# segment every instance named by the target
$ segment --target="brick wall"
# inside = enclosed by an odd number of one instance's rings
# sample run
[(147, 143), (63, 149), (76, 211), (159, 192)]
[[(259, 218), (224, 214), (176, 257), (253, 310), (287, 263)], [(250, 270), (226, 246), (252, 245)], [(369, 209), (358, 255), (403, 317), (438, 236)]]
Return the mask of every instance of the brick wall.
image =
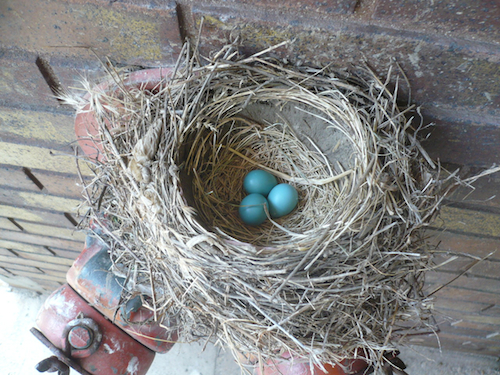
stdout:
[[(289, 39), (295, 39), (293, 46), (279, 49), (276, 54), (297, 63), (345, 65), (365, 61), (383, 76), (396, 61), (405, 72), (411, 85), (411, 100), (421, 106), (426, 122), (436, 123), (424, 145), (433, 158), (474, 171), (500, 162), (500, 8), (495, 1), (479, 0), (327, 0), (323, 1), (261, 0), (166, 1), (156, 0), (91, 1), (75, 0), (3, 0), (0, 6), (0, 277), (12, 284), (40, 290), (52, 290), (64, 281), (65, 272), (82, 248), (84, 235), (74, 231), (81, 194), (74, 158), (73, 111), (55, 99), (53, 93), (60, 89), (74, 87), (81, 76), (97, 77), (101, 70), (98, 58), (109, 58), (113, 63), (146, 66), (170, 65), (174, 62), (185, 37), (196, 38), (203, 19), (199, 49), (206, 55), (223, 45), (229, 37), (240, 36), (243, 53), (251, 53)], [(500, 251), (470, 268), (475, 259), (461, 255), (467, 252), (480, 259), (500, 249), (500, 175), (479, 180), (473, 192), (463, 189), (450, 198), (434, 228), (442, 251), (441, 260), (450, 262), (428, 276), (428, 290), (432, 291), (468, 270), (465, 274), (435, 294), (440, 343), (443, 347), (490, 355), (500, 355)], [(410, 337), (411, 342), (434, 346), (440, 345), (433, 335)]]

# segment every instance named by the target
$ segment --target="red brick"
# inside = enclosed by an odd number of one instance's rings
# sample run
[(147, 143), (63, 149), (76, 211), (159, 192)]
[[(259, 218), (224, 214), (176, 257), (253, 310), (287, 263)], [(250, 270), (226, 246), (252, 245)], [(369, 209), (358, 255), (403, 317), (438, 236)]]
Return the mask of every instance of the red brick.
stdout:
[(30, 278), (23, 276), (14, 276), (0, 269), (0, 279), (12, 286), (12, 287), (21, 288), (38, 291), (39, 292), (49, 292), (58, 288), (64, 282), (59, 282), (46, 280), (42, 280), (35, 278)]
[[(2, 263), (1, 267), (14, 274), (17, 274), (16, 270), (17, 271), (22, 271), (34, 273), (38, 273), (40, 274), (44, 272), (40, 270), (40, 269), (34, 266), (28, 266), (20, 264), (15, 263), (15, 258), (13, 258), (13, 262), (12, 263), (8, 263), (4, 262)], [(0, 248), (0, 254), (8, 256), (12, 256), (12, 253), (7, 252), (3, 249)]]
[(485, 292), (477, 292), (479, 291), (472, 292), (464, 289), (449, 287), (444, 288), (435, 294), (436, 299), (445, 298), (450, 299), (456, 301), (458, 305), (462, 302), (465, 302), (478, 304), (480, 312), (484, 310), (485, 315), (489, 315), (490, 310), (486, 310), (489, 306), (497, 304), (500, 306), (500, 294), (489, 293)]
[[(79, 176), (38, 170), (32, 170), (32, 172), (37, 179), (42, 183), (48, 194), (67, 197), (70, 197), (83, 200), (83, 196), (81, 182)], [(89, 181), (88, 177), (86, 181)]]
[(197, 1), (184, 1), (186, 3), (209, 6), (217, 6), (224, 5), (232, 9), (249, 10), (256, 12), (264, 12), (269, 9), (276, 10), (283, 14), (287, 14), (291, 17), (298, 17), (303, 18), (305, 12), (310, 18), (317, 15), (344, 14), (352, 14), (356, 7), (358, 0), (325, 0), (321, 1), (313, 0), (250, 0), (238, 0), (212, 1), (208, 0), (203, 2)]
[(494, 125), (477, 123), (463, 122), (458, 118), (443, 116), (439, 119), (435, 118), (431, 115), (425, 116), (425, 111), (423, 111), (426, 122), (433, 122), (435, 125), (429, 129), (430, 133), (430, 137), (422, 144), (434, 160), (439, 159), (441, 162), (480, 167), (490, 167), (500, 160), (500, 127)]
[(234, 11), (226, 8), (193, 7), (194, 23), (199, 26), (201, 18), (205, 17), (202, 43), (203, 51), (216, 50), (226, 43), (230, 33), (241, 35), (245, 53), (249, 54), (283, 41), (295, 39), (295, 43), (287, 50), (283, 50), (280, 55), (294, 61), (304, 61), (313, 65), (324, 65), (330, 63), (339, 68), (346, 67), (353, 63), (359, 65), (365, 60), (382, 76), (387, 72), (388, 67), (396, 58), (410, 81), (413, 99), (417, 103), (431, 108), (444, 106), (450, 110), (464, 107), (468, 110), (479, 107), (483, 111), (498, 111), (500, 107), (500, 94), (495, 86), (500, 78), (500, 50), (496, 47), (491, 50), (492, 58), (484, 58), (477, 54), (472, 42), (461, 47), (454, 41), (431, 37), (425, 38), (414, 33), (336, 20), (319, 20), (312, 24), (306, 22), (298, 26), (291, 25), (289, 17), (281, 17), (270, 19), (272, 15), (262, 16), (257, 12), (251, 14)]
[[(242, 52), (247, 55), (287, 40), (295, 39), (294, 45), (272, 52), (279, 57), (285, 57), (293, 62), (302, 61), (315, 65), (331, 64), (340, 68), (354, 64), (360, 65), (365, 58), (382, 78), (395, 58), (409, 78), (413, 102), (421, 106), (425, 123), (435, 122), (436, 126), (431, 128), (431, 136), (425, 145), (432, 157), (443, 162), (482, 167), (488, 167), (500, 160), (500, 128), (497, 123), (500, 112), (500, 92), (497, 87), (500, 77), (500, 54), (492, 50), (492, 59), (487, 58), (465, 48), (453, 48), (454, 42), (433, 37), (423, 39), (414, 33), (392, 31), (387, 29), (346, 23), (344, 28), (334, 31), (341, 23), (332, 19), (329, 24), (318, 21), (318, 28), (290, 26), (287, 18), (270, 20), (257, 14), (245, 14), (224, 8), (193, 7), (194, 24), (199, 25), (204, 16), (201, 50), (206, 57), (226, 43), (231, 33), (242, 35)], [(407, 90), (401, 79), (403, 99)]]
[(408, 343), (414, 345), (420, 345), (438, 348), (441, 350), (447, 350), (472, 353), (488, 356), (497, 356), (500, 351), (500, 344), (496, 341), (483, 339), (466, 335), (456, 335), (449, 332), (440, 332), (438, 340), (434, 334), (426, 335), (428, 336), (416, 336), (410, 337)]
[[(432, 243), (439, 243), (439, 251), (445, 252), (468, 254), (481, 258), (485, 257), (493, 253), (488, 259), (497, 261), (500, 261), (500, 238), (482, 238), (471, 236), (465, 234), (451, 233), (446, 231), (442, 232), (433, 232), (428, 233), (433, 236), (432, 238)], [(473, 259), (463, 257), (462, 265), (473, 261)]]
[(455, 336), (470, 337), (480, 340), (490, 340), (494, 342), (498, 345), (498, 341), (500, 341), (500, 336), (493, 335), (500, 329), (500, 326), (490, 325), (476, 325), (472, 322), (462, 321), (463, 324), (456, 324), (456, 325), (449, 321), (441, 322), (439, 326), (441, 333), (446, 334), (451, 334)]
[(497, 210), (487, 210), (480, 207), (469, 206), (460, 204), (449, 203), (442, 206), (439, 215), (433, 223), (431, 223), (432, 227), (444, 230), (448, 230), (453, 233), (462, 233), (480, 238), (500, 238), (500, 215)]
[[(474, 183), (473, 185), (475, 189), (473, 190), (467, 187), (460, 187), (455, 191), (452, 194), (449, 198), (456, 202), (493, 209), (500, 209), (500, 172), (492, 175), (481, 178)], [(480, 169), (472, 169), (469, 175), (473, 175), (478, 173)], [(452, 171), (457, 166), (451, 166), (447, 168)]]
[(0, 105), (25, 108), (35, 107), (39, 108), (59, 106), (57, 102), (35, 64), (37, 54), (31, 53), (12, 48), (14, 49), (0, 49)]
[[(51, 112), (73, 116), (74, 112), (72, 108), (63, 105), (58, 101), (46, 82), (36, 63), (40, 55), (35, 52), (29, 52), (15, 48), (0, 48), (0, 107)], [(66, 90), (70, 87), (81, 87), (80, 82), (83, 77), (96, 80), (103, 75), (103, 68), (95, 56), (91, 60), (73, 59), (50, 55), (43, 55), (43, 59), (49, 64), (53, 71), (56, 80), (60, 82), (62, 88)], [(72, 90), (78, 94), (80, 92)]]
[[(459, 287), (468, 290), (472, 292), (477, 291), (485, 291), (493, 293), (500, 293), (498, 286), (498, 280), (489, 280), (482, 277), (474, 276), (466, 276), (464, 275), (457, 279), (452, 282), (453, 287)], [(451, 272), (444, 272), (439, 270), (426, 273), (426, 280), (430, 285), (437, 286), (442, 285), (449, 282), (455, 278), (458, 274)], [(434, 288), (430, 288), (429, 290), (434, 290)]]
[(31, 170), (16, 166), (0, 165), (0, 185), (5, 187), (36, 192), (42, 192), (47, 194), (75, 198), (82, 199), (82, 187), (76, 184), (80, 184), (79, 176), (40, 170)]
[(500, 335), (494, 335), (494, 333), (500, 333), (500, 326), (496, 325), (491, 325), (483, 324), (461, 320), (453, 321), (445, 325), (447, 331), (454, 332), (465, 332), (461, 330), (472, 330), (475, 334), (477, 336), (485, 338), (488, 336), (490, 336), (492, 340), (500, 341)]
[[(482, 281), (485, 283), (493, 283), (500, 286), (500, 262), (496, 261), (490, 261), (486, 260), (480, 262), (476, 265), (470, 270), (463, 277), (467, 278), (469, 274), (474, 277), (483, 277), (490, 281)], [(445, 271), (454, 273), (456, 277), (463, 272), (467, 267), (473, 263), (473, 259), (460, 258), (456, 260), (439, 268), (439, 271)]]
[(481, 39), (491, 43), (500, 42), (500, 8), (497, 1), (478, 1), (464, 0), (442, 1), (398, 0), (377, 0), (374, 19), (381, 20), (389, 27), (397, 27), (403, 25), (407, 29), (413, 29), (421, 33), (438, 34), (454, 37)]
[[(7, 204), (0, 204), (0, 216), (13, 218), (15, 220), (26, 220), (37, 223), (40, 223), (57, 227), (67, 228), (70, 229), (74, 229), (74, 225), (65, 217), (63, 212), (54, 212), (41, 210), (27, 207), (25, 208), (13, 207)], [(76, 215), (73, 216), (75, 219)]]
[(35, 192), (15, 190), (1, 187), (0, 190), (0, 204), (5, 205), (27, 208), (34, 208), (56, 212), (63, 212), (76, 213), (78, 205), (82, 202), (82, 199), (68, 198)]
[(21, 0), (15, 1), (9, 0), (1, 2), (0, 13), (3, 17), (0, 29), (0, 41), (3, 46), (10, 46), (33, 52), (91, 60), (95, 60), (95, 56), (90, 49), (103, 58), (107, 56), (117, 62), (128, 64), (150, 65), (154, 66), (173, 64), (181, 47), (175, 4), (169, 1), (163, 6), (150, 7), (146, 1), (138, 4), (104, 1), (68, 1), (45, 0), (39, 1)]
[(75, 140), (74, 123), (74, 113), (63, 113), (55, 111), (51, 111), (47, 112), (39, 110), (26, 110), (18, 108), (11, 108), (0, 107), (0, 136), (4, 141), (9, 140), (16, 140), (24, 144), (31, 143), (37, 145), (45, 145), (49, 146), (56, 145), (67, 147)]
[(12, 241), (17, 241), (29, 244), (37, 245), (42, 246), (47, 246), (51, 248), (57, 248), (79, 252), (83, 249), (83, 243), (68, 240), (49, 237), (24, 233), (21, 233), (4, 230), (0, 230), (0, 236), (3, 240)]
[(14, 187), (18, 189), (34, 191), (39, 192), (40, 190), (35, 183), (27, 177), (22, 168), (14, 166), (1, 165), (0, 174), (0, 185), (8, 187)]

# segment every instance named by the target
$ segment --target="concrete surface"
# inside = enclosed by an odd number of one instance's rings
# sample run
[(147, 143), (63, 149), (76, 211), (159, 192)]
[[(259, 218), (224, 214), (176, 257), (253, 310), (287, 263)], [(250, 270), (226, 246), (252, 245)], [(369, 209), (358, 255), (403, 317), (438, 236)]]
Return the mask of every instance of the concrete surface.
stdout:
[[(47, 295), (25, 290), (12, 288), (0, 281), (0, 298), (3, 307), (0, 311), (0, 373), (4, 375), (33, 375), (38, 373), (35, 369), (36, 363), (52, 354), (28, 331), (34, 324), (37, 313)], [(240, 370), (233, 360), (231, 354), (210, 344), (192, 343), (194, 344), (178, 344), (167, 354), (157, 355), (148, 375), (224, 375), (241, 374)], [(500, 364), (495, 358), (474, 356), (461, 353), (449, 352), (439, 352), (438, 350), (420, 347), (402, 348), (401, 358), (409, 365), (407, 371), (409, 375), (489, 375), (500, 374)], [(77, 373), (72, 371), (72, 375)]]

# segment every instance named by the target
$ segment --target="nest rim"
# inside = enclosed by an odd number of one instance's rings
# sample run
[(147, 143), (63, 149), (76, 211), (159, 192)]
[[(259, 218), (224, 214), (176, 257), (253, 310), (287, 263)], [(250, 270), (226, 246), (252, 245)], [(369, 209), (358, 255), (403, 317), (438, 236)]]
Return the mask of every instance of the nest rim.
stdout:
[[(284, 347), (288, 347), (291, 351), (295, 353), (302, 354), (306, 353), (310, 355), (315, 363), (325, 362), (329, 362), (331, 363), (336, 362), (340, 362), (340, 358), (337, 354), (329, 353), (325, 357), (324, 353), (317, 354), (318, 349), (317, 348), (309, 350), (302, 345), (302, 349), (292, 348), (294, 341), (292, 338), (292, 345), (282, 343), (284, 344)], [(370, 342), (372, 343), (364, 342), (369, 351), (377, 352), (379, 350), (387, 350), (391, 347), (388, 342)], [(358, 340), (355, 347), (351, 347), (347, 348), (337, 347), (344, 356), (348, 355), (348, 353), (352, 353), (355, 348), (358, 348), (364, 344)], [(90, 135), (94, 136), (103, 136), (99, 133), (102, 129), (102, 123), (98, 126), (98, 133), (92, 134)], [(274, 356), (273, 352), (266, 351), (265, 355), (270, 356)], [(246, 345), (240, 345), (235, 351), (240, 351)], [(91, 112), (89, 106), (85, 111), (79, 113), (87, 113)], [(230, 337), (225, 333), (225, 340), (231, 341)], [(248, 347), (249, 351), (252, 352), (252, 348), (250, 344)], [(426, 223), (422, 222), (418, 226), (422, 226)], [(223, 336), (218, 339), (224, 340)], [(373, 140), (373, 134), (370, 134), (370, 135)], [(382, 86), (385, 91), (386, 87)], [(272, 325), (276, 326), (277, 322)], [(402, 239), (407, 241), (407, 238)], [(262, 354), (260, 351), (257, 353)], [(362, 172), (361, 175), (365, 175)], [(241, 243), (237, 244), (241, 246)], [(411, 259), (411, 253), (409, 256)], [(372, 355), (369, 357), (373, 357), (373, 353)], [(88, 132), (86, 135), (89, 136)], [(424, 255), (423, 253), (419, 255)], [(165, 71), (165, 69), (162, 70)], [(366, 163), (369, 164), (369, 162)]]

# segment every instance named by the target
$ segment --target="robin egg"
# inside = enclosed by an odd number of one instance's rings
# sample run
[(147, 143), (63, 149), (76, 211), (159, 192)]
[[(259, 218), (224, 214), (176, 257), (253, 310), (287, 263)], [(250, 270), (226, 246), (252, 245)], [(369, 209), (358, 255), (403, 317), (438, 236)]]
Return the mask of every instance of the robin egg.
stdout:
[(253, 170), (246, 175), (243, 182), (243, 186), (245, 191), (249, 194), (257, 193), (263, 195), (265, 198), (269, 193), (278, 183), (276, 177), (270, 173), (264, 170)]
[(263, 195), (254, 193), (245, 197), (241, 202), (239, 209), (239, 214), (244, 223), (253, 226), (257, 226), (263, 223), (267, 218), (266, 209), (269, 210), (269, 205), (267, 199)]
[(278, 218), (284, 216), (288, 214), (294, 210), (298, 203), (298, 193), (296, 189), (292, 186), (286, 183), (282, 183), (275, 186), (270, 192), (267, 198), (269, 205), (269, 211), (272, 218)]

